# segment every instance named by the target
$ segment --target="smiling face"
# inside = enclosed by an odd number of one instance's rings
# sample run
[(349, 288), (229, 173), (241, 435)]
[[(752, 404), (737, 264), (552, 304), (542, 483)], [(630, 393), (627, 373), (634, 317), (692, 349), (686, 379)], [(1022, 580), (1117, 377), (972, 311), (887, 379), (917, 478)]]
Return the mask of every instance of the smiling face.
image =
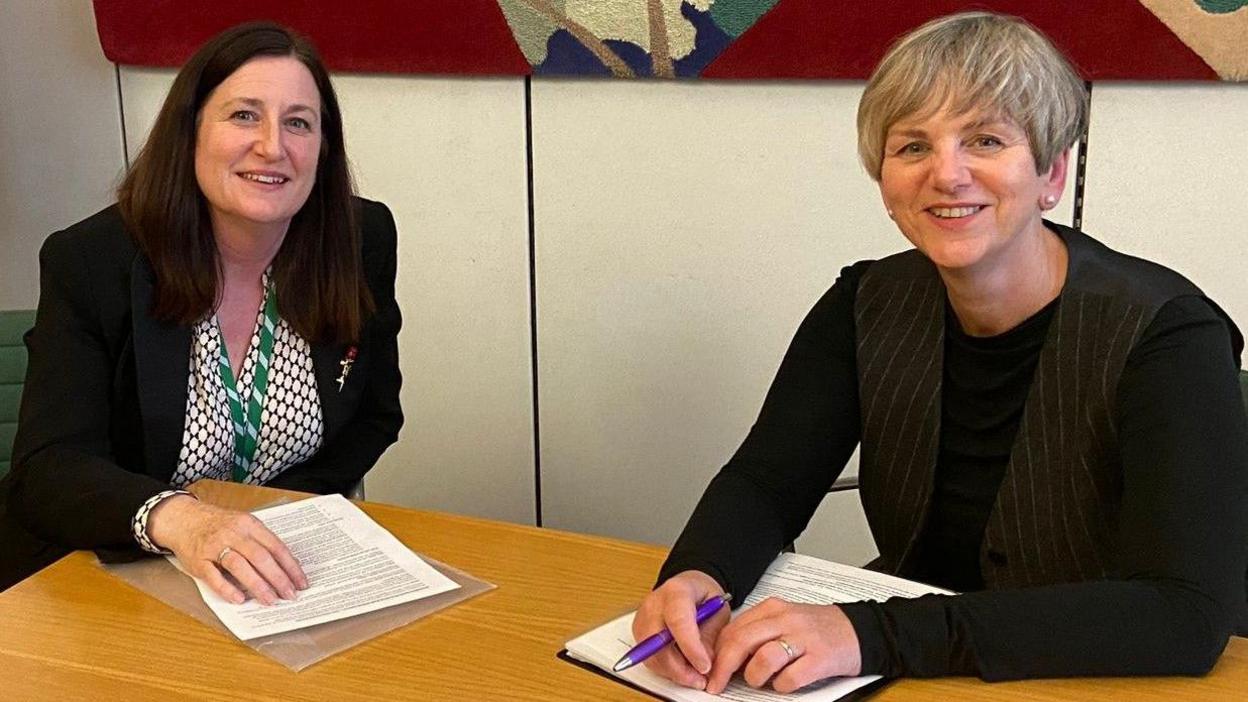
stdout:
[(1055, 205), (1064, 187), (1068, 154), (1059, 155), (1046, 173), (1038, 174), (1026, 133), (1011, 120), (981, 111), (955, 115), (942, 108), (898, 120), (887, 131), (879, 184), (885, 205), (905, 236), (942, 270), (976, 270), (1001, 264), (1004, 255), (1030, 235), (1042, 234), (1041, 212)]
[(198, 184), (209, 205), (214, 228), (233, 227), (284, 230), (305, 202), (314, 184), (321, 145), (320, 96), (310, 71), (294, 57), (258, 57), (245, 63), (214, 89), (200, 110), (195, 153), (195, 173)]

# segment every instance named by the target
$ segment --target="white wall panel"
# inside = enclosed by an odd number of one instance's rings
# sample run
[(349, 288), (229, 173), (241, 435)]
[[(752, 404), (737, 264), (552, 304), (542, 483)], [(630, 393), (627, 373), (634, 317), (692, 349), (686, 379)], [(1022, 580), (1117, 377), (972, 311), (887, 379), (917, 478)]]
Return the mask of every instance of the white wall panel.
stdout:
[(104, 57), (96, 36), (91, 4), (77, 0), (50, 0), (43, 2), (6, 2), (0, 12), (0, 252), (0, 309), (35, 307), (38, 296), (37, 252), (44, 238), (108, 205), (124, 165), (114, 68)]
[[(542, 488), (545, 524), (667, 544), (675, 537), (707, 482), (746, 435), (795, 328), (845, 264), (897, 250), (906, 245), (884, 214), (876, 188), (857, 163), (852, 120), (861, 88), (858, 84), (600, 83), (545, 81), (533, 84)], [(821, 510), (811, 534), (861, 534), (861, 511), (853, 505), (842, 510)], [(844, 538), (823, 550), (818, 538), (803, 541), (804, 550), (851, 558), (871, 548)]]
[(347, 123), (347, 142), (361, 194), (387, 203), (395, 214), (400, 234), (398, 300), (405, 319), (399, 345), (404, 373), (403, 405), (407, 420), (398, 445), (389, 450), (366, 481), (369, 499), (531, 523), (535, 512), (529, 309), (527, 202), (522, 79), (475, 80), (343, 75), (335, 79)]
[(143, 145), (168, 92), (172, 84), (175, 74), (174, 69), (163, 69), (123, 66), (119, 67), (119, 80), (128, 160), (133, 160)]
[(805, 532), (795, 541), (795, 550), (800, 553), (813, 555), (856, 566), (864, 565), (879, 555), (873, 540), (862, 509), (858, 492), (854, 490), (831, 493), (824, 500)]
[[(397, 297), (405, 319), (400, 339), (405, 425), (400, 438), (365, 480), (369, 499), (531, 523), (534, 517), (534, 496), (525, 152), (522, 80), (456, 80), (408, 77), (345, 75), (334, 78), (344, 116), (348, 150), (361, 194), (385, 202), (395, 214), (400, 234)], [(121, 75), (130, 152), (137, 152), (172, 81), (172, 71), (124, 69)]]
[(1243, 327), (1248, 329), (1248, 287), (1243, 283), (1248, 266), (1248, 226), (1244, 212), (1248, 204), (1248, 84), (1097, 84), (1093, 91), (1084, 228), (1113, 248), (1162, 263), (1186, 275), (1221, 305)]

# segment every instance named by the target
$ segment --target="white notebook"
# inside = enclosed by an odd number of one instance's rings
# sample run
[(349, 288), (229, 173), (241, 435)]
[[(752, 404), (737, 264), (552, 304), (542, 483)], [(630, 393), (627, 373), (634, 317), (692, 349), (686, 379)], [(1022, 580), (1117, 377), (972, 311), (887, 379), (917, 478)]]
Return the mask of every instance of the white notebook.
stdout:
[[(769, 688), (755, 690), (736, 676), (725, 691), (718, 696), (677, 685), (651, 672), (642, 664), (618, 673), (611, 673), (611, 667), (635, 644), (631, 631), (634, 612), (610, 621), (566, 643), (569, 657), (589, 664), (663, 698), (681, 702), (772, 702), (795, 700), (806, 702), (837, 700), (877, 680), (879, 676), (829, 679), (789, 694), (780, 694)], [(891, 597), (915, 597), (925, 594), (953, 594), (948, 591), (896, 577), (797, 554), (783, 553), (773, 562), (743, 605), (733, 616), (768, 597), (799, 603), (832, 604), (868, 600), (881, 601)]]

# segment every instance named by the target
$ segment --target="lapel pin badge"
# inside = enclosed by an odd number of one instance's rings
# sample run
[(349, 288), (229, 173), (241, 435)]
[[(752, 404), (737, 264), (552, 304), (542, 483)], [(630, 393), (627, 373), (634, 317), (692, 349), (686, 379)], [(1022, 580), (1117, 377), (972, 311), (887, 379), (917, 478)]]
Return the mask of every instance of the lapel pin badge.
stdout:
[(341, 392), (355, 360), (358, 352), (356, 346), (349, 346), (344, 357), (339, 363), (341, 367), (341, 372), (336, 381), (338, 385), (339, 392)]

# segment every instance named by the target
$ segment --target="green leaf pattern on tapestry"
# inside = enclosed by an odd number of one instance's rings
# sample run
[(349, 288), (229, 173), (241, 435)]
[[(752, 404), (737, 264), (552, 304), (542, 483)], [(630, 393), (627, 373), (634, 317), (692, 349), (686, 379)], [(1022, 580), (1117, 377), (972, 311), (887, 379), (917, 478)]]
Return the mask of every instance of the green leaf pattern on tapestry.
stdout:
[(1248, 6), (1248, 0), (1195, 0), (1197, 5), (1206, 12), (1213, 14), (1228, 14)]
[(738, 37), (748, 29), (760, 18), (780, 1), (778, 0), (716, 0), (710, 10), (713, 20), (725, 33), (734, 38)]

